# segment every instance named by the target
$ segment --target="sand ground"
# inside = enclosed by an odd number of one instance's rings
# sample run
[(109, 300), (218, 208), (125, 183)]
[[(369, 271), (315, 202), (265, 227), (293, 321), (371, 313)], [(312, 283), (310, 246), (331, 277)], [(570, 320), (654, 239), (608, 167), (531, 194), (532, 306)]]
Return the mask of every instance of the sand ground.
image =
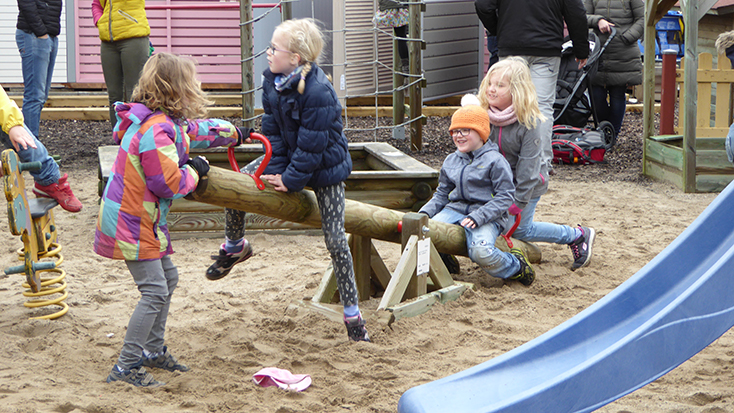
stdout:
[[(44, 310), (25, 309), (21, 275), (0, 275), (0, 412), (279, 412), (395, 412), (399, 397), (409, 388), (466, 369), (508, 351), (548, 331), (603, 297), (641, 268), (678, 236), (712, 201), (716, 194), (685, 194), (664, 183), (589, 182), (551, 181), (551, 191), (540, 200), (537, 220), (594, 227), (598, 234), (591, 266), (570, 272), (570, 251), (564, 246), (540, 244), (544, 261), (536, 266), (537, 280), (530, 288), (490, 278), (465, 258), (461, 258), (462, 273), (454, 278), (476, 285), (457, 301), (433, 307), (429, 312), (413, 318), (399, 320), (388, 328), (369, 320), (379, 301), (373, 299), (362, 303), (373, 343), (349, 343), (343, 326), (313, 312), (287, 310), (289, 304), (312, 296), (330, 260), (320, 235), (247, 234), (257, 254), (220, 282), (207, 281), (203, 274), (221, 239), (194, 239), (173, 241), (181, 280), (172, 302), (167, 334), (168, 347), (192, 370), (186, 373), (154, 371), (156, 378), (169, 384), (153, 391), (104, 381), (118, 354), (138, 293), (124, 263), (101, 258), (92, 252), (97, 206), (97, 171), (69, 171), (76, 193), (85, 205), (83, 212), (74, 215), (57, 208), (56, 217), (67, 272), (70, 312), (54, 322), (27, 318)], [(734, 336), (730, 331), (690, 360), (657, 381), (599, 410), (605, 412), (731, 412), (734, 405)], [(252, 374), (269, 365), (312, 375), (313, 385), (301, 394), (256, 386), (251, 380)], [(15, 251), (23, 244), (10, 233), (5, 210), (0, 211), (0, 226), (6, 234), (0, 237), (0, 266), (16, 265)], [(399, 245), (378, 242), (377, 247), (392, 270), (399, 260)]]

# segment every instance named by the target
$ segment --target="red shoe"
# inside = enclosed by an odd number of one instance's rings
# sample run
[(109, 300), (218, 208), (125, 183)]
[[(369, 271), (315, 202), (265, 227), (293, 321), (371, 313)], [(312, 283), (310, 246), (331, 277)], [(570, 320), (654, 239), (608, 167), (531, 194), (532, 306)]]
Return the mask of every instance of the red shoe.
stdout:
[(46, 186), (41, 186), (36, 181), (33, 191), (37, 197), (44, 197), (51, 198), (57, 201), (62, 208), (70, 212), (78, 212), (82, 210), (83, 205), (74, 195), (67, 181), (68, 175), (64, 174), (57, 182)]

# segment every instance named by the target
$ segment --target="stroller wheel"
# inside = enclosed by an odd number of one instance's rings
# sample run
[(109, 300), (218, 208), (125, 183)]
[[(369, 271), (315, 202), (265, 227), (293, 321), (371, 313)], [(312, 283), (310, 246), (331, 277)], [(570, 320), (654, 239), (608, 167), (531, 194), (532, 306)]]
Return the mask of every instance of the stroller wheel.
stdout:
[(608, 121), (603, 121), (599, 123), (598, 130), (602, 133), (602, 138), (605, 144), (605, 149), (610, 149), (615, 145), (616, 141), (616, 134), (613, 125)]

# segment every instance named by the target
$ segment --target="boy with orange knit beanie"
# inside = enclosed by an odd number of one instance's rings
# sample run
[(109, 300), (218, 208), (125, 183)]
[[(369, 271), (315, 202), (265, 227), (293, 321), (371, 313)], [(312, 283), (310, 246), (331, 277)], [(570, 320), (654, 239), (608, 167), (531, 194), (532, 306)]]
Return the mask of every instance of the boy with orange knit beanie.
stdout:
[(513, 174), (509, 164), (499, 152), (496, 144), (488, 140), (490, 129), (489, 118), (486, 110), (477, 105), (465, 105), (453, 114), (449, 132), (458, 150), (446, 158), (441, 168), (438, 186), (431, 200), (419, 210), (437, 221), (460, 225), (465, 228), (468, 256), (491, 276), (518, 281), (527, 287), (535, 280), (534, 272), (522, 250), (514, 248), (508, 254), (495, 247), (495, 239), (508, 228), (508, 208), (512, 205), (514, 198)]

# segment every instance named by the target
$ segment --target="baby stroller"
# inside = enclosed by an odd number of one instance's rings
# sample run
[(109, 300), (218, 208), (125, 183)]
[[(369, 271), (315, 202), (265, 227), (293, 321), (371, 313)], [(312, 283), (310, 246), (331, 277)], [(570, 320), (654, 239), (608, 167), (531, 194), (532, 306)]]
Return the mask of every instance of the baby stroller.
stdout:
[[(572, 44), (570, 40), (563, 44), (561, 63), (556, 88), (556, 98), (554, 104), (553, 149), (555, 162), (564, 163), (594, 163), (602, 161), (604, 152), (614, 146), (616, 142), (616, 136), (613, 125), (607, 121), (599, 122), (590, 94), (591, 82), (596, 73), (600, 57), (609, 43), (616, 34), (616, 30), (613, 26), (606, 42), (602, 45), (595, 33), (589, 32), (589, 43), (590, 53), (585, 66), (580, 70), (573, 54)], [(587, 126), (590, 116), (593, 121), (593, 129)], [(593, 150), (594, 156), (590, 156)]]

